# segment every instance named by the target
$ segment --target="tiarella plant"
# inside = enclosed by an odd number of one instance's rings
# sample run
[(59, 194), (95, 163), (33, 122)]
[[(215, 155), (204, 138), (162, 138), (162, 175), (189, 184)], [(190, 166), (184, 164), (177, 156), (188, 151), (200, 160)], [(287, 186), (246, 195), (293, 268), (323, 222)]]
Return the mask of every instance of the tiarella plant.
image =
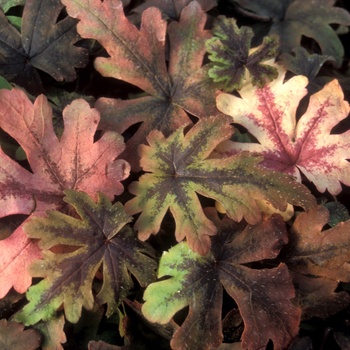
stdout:
[(350, 330), (347, 320), (350, 312), (350, 223), (349, 210), (350, 180), (349, 55), (341, 43), (350, 25), (350, 15), (343, 1), (259, 0), (177, 0), (0, 0), (0, 348), (14, 350), (88, 349), (92, 350), (129, 349), (219, 350), (234, 349), (348, 349)]

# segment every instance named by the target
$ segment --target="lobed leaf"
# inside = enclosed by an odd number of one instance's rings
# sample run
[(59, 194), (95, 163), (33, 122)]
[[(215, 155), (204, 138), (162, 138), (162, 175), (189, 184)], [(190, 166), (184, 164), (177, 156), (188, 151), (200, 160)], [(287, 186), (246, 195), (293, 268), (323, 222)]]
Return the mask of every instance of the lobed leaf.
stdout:
[(63, 329), (65, 324), (65, 320), (63, 315), (51, 319), (45, 322), (39, 322), (33, 327), (38, 330), (43, 336), (43, 340), (41, 346), (41, 350), (51, 350), (53, 349), (58, 350), (62, 350), (64, 349), (61, 344), (65, 343), (67, 339)]
[(341, 184), (350, 185), (350, 165), (348, 159), (350, 148), (349, 138), (350, 130), (340, 134), (331, 134), (332, 129), (341, 121), (347, 117), (349, 112), (349, 104), (345, 101), (342, 90), (337, 80), (330, 82), (320, 91), (311, 96), (307, 110), (297, 122), (296, 117), (296, 112), (301, 99), (307, 94), (306, 87), (309, 81), (303, 76), (295, 76), (285, 82), (284, 80), (286, 71), (279, 67), (279, 78), (262, 88), (253, 87), (247, 84), (240, 92), (241, 98), (224, 93), (219, 95), (217, 99), (217, 105), (219, 110), (233, 118), (234, 122), (244, 126), (260, 143), (250, 143), (228, 142), (220, 147), (220, 152), (227, 155), (234, 154), (246, 150), (261, 154), (264, 158), (263, 165), (270, 169), (292, 174), (296, 179), (301, 180), (300, 172), (313, 182), (319, 192), (328, 191), (336, 196), (341, 190)]
[(245, 265), (263, 259), (272, 259), (277, 256), (283, 244), (287, 243), (287, 235), (283, 222), (279, 216), (275, 215), (255, 225), (240, 226), (227, 218), (220, 220), (212, 209), (206, 213), (216, 223), (219, 233), (212, 239), (213, 243), (211, 251), (208, 255), (202, 256), (192, 251), (186, 242), (182, 242), (173, 247), (161, 257), (158, 273), (159, 278), (170, 277), (149, 285), (146, 289), (144, 295), (145, 302), (142, 308), (144, 314), (151, 322), (167, 323), (178, 311), (189, 305), (189, 313), (179, 329), (175, 333), (171, 342), (172, 349), (206, 349), (217, 348), (222, 341), (221, 318), (223, 286), (229, 295), (236, 301), (245, 325), (242, 341), (242, 348), (255, 349), (265, 347), (270, 338), (277, 349), (286, 347), (298, 331), (300, 310), (294, 307), (290, 301), (294, 296), (294, 289), (286, 266), (282, 264), (275, 268), (256, 270)]
[(34, 210), (41, 211), (62, 207), (63, 190), (70, 188), (85, 191), (95, 197), (97, 191), (105, 192), (110, 199), (124, 190), (120, 182), (128, 175), (129, 165), (123, 160), (115, 159), (124, 150), (123, 138), (114, 132), (106, 132), (98, 141), (94, 142), (94, 137), (99, 119), (99, 112), (95, 109), (91, 109), (85, 100), (76, 100), (64, 109), (63, 116), (65, 128), (62, 136), (59, 140), (53, 129), (52, 122), (52, 111), (45, 97), (41, 95), (32, 103), (23, 91), (17, 89), (0, 91), (0, 127), (14, 138), (25, 151), (32, 172), (28, 171), (7, 156), (0, 150), (1, 163), (0, 170), (0, 190), (2, 195), (0, 199), (0, 216), (22, 213), (29, 214)]
[(159, 231), (161, 222), (168, 208), (173, 215), (176, 223), (176, 238), (179, 243), (186, 237), (191, 248), (201, 254), (206, 254), (210, 248), (210, 236), (216, 235), (216, 228), (204, 214), (197, 194), (217, 200), (225, 208), (228, 216), (237, 221), (245, 219), (250, 223), (257, 223), (261, 217), (261, 212), (256, 200), (264, 199), (280, 210), (285, 210), (288, 203), (308, 208), (313, 205), (314, 200), (308, 190), (284, 174), (270, 171), (258, 166), (261, 158), (253, 156), (246, 152), (222, 158), (211, 158), (210, 155), (217, 145), (231, 136), (233, 130), (229, 123), (229, 119), (221, 117), (213, 117), (204, 121), (200, 121), (184, 136), (184, 128), (180, 128), (166, 139), (160, 131), (152, 131), (148, 138), (149, 145), (140, 145), (141, 165), (144, 171), (149, 172), (141, 176), (139, 182), (133, 182), (129, 187), (129, 191), (137, 196), (126, 203), (125, 209), (130, 215), (142, 212), (134, 226), (139, 232), (140, 239), (144, 240)]
[(72, 81), (76, 79), (76, 75), (75, 68), (84, 67), (88, 59), (88, 53), (86, 49), (74, 45), (80, 38), (76, 31), (76, 20), (69, 17), (63, 19), (56, 22), (62, 10), (63, 6), (59, 0), (27, 0), (23, 9), (21, 32), (20, 34), (8, 21), (4, 14), (0, 11), (0, 74), (4, 75), (7, 79), (25, 88), (33, 94), (37, 94), (43, 92), (43, 88), (41, 79), (36, 69), (42, 70), (50, 75), (58, 81)]
[[(191, 123), (188, 113), (201, 119), (218, 113), (215, 104), (215, 89), (207, 77), (207, 70), (202, 67), (205, 50), (205, 42), (210, 36), (210, 32), (204, 29), (207, 17), (197, 2), (192, 0), (183, 10), (179, 22), (172, 22), (168, 28), (160, 10), (156, 8), (149, 8), (143, 12), (140, 30), (136, 27), (124, 16), (121, 0), (83, 0), (63, 0), (71, 17), (79, 18), (78, 30), (81, 36), (98, 40), (108, 53), (108, 58), (98, 57), (95, 61), (95, 68), (104, 76), (123, 80), (140, 88), (145, 92), (146, 96), (125, 100), (101, 98), (96, 102), (96, 107), (101, 113), (101, 127), (122, 133), (134, 124), (143, 123), (127, 143), (126, 153), (122, 155), (131, 163), (134, 170), (139, 170), (138, 159), (135, 155), (139, 144), (146, 142), (146, 137), (152, 129), (160, 129), (166, 136), (180, 126)], [(166, 34), (169, 38), (169, 57), (165, 57)], [(167, 69), (167, 58), (169, 61)]]
[(260, 20), (272, 22), (270, 29), (269, 35), (277, 35), (280, 39), (281, 51), (284, 53), (289, 53), (294, 49), (301, 46), (301, 42), (302, 36), (314, 39), (319, 46), (323, 55), (333, 57), (337, 65), (341, 65), (344, 54), (344, 48), (339, 38), (331, 24), (350, 26), (350, 13), (344, 9), (334, 6), (336, 0), (320, 0), (316, 1), (290, 0), (262, 0), (233, 0), (237, 3), (244, 14)]
[(294, 55), (290, 54), (285, 54), (281, 55), (282, 62), (281, 62), (286, 69), (292, 72), (296, 75), (303, 75), (307, 77), (309, 81), (313, 81), (319, 72), (325, 62), (330, 61), (334, 61), (333, 57), (329, 56), (322, 55), (316, 54), (309, 54), (307, 50), (301, 47), (298, 47), (292, 50)]
[(265, 37), (261, 46), (251, 51), (251, 41), (254, 34), (251, 28), (242, 26), (240, 29), (236, 24), (236, 20), (232, 18), (218, 17), (213, 28), (213, 38), (206, 41), (206, 47), (209, 54), (209, 58), (212, 62), (209, 69), (208, 74), (214, 81), (219, 83), (222, 90), (227, 91), (238, 90), (242, 88), (247, 70), (249, 73), (252, 84), (261, 87), (270, 81), (277, 77), (278, 73), (275, 67), (262, 63), (265, 61), (276, 57), (278, 49), (278, 42), (275, 38)]
[(350, 267), (349, 263), (350, 259), (349, 247), (350, 220), (341, 223), (329, 229), (322, 231), (323, 228), (327, 223), (329, 219), (329, 211), (324, 207), (320, 206), (311, 210), (307, 213), (302, 213), (298, 215), (292, 227), (288, 252), (288, 258), (286, 261), (291, 270), (307, 275), (312, 275), (326, 278), (335, 281), (350, 282), (350, 277), (349, 271)]
[[(98, 191), (104, 192), (110, 199), (124, 191), (120, 181), (127, 177), (129, 172), (129, 164), (123, 160), (116, 160), (117, 156), (124, 150), (124, 144), (121, 136), (112, 132), (105, 133), (98, 141), (94, 142), (94, 137), (99, 119), (99, 114), (95, 109), (91, 109), (85, 100), (76, 100), (62, 111), (65, 128), (60, 141), (53, 130), (52, 119), (52, 111), (46, 98), (41, 95), (32, 103), (22, 90), (16, 89), (0, 91), (0, 127), (16, 140), (26, 153), (31, 171), (27, 170), (10, 158), (0, 148), (0, 217), (15, 214), (28, 214), (42, 215), (46, 209), (61, 209), (65, 206), (63, 199), (65, 189), (83, 190), (95, 198)], [(31, 277), (27, 271), (27, 266), (41, 255), (36, 243), (28, 239), (20, 226), (13, 235), (0, 242), (0, 247), (5, 253), (1, 254), (0, 265), (0, 296), (4, 297), (12, 285), (21, 294), (31, 285)]]
[[(75, 218), (56, 211), (48, 211), (46, 218), (34, 218), (27, 223), (25, 228), (29, 237), (40, 239), (40, 246), (43, 250), (43, 260), (38, 260), (31, 266), (31, 274), (36, 277), (45, 277), (42, 281), (30, 288), (27, 293), (27, 297), (30, 302), (20, 311), (16, 314), (15, 318), (27, 325), (34, 324), (41, 320), (50, 320), (58, 309), (63, 303), (67, 320), (74, 323), (79, 320), (82, 308), (92, 309), (94, 302), (92, 290), (92, 284), (96, 274), (102, 265), (103, 271), (103, 284), (96, 297), (97, 302), (101, 304), (107, 303), (107, 317), (115, 312), (119, 304), (126, 296), (133, 284), (131, 274), (135, 276), (141, 285), (145, 285), (152, 280), (156, 264), (152, 257), (153, 251), (146, 245), (138, 241), (129, 227), (124, 227), (130, 220), (120, 203), (112, 205), (105, 195), (99, 194), (97, 204), (86, 193), (67, 190), (65, 200), (75, 208), (80, 218)], [(71, 252), (54, 253), (51, 248), (64, 246), (73, 248)]]

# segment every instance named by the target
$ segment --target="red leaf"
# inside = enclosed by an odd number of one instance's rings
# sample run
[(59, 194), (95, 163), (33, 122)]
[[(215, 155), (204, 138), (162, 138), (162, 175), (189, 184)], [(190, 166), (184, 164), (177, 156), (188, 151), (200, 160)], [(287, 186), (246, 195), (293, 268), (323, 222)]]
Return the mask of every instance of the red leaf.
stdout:
[[(93, 198), (97, 198), (97, 191), (103, 192), (111, 199), (124, 190), (120, 182), (129, 174), (129, 164), (123, 160), (116, 160), (117, 156), (124, 150), (124, 144), (121, 136), (112, 132), (106, 132), (98, 141), (94, 142), (94, 137), (99, 119), (99, 112), (95, 109), (91, 109), (85, 100), (77, 100), (63, 110), (63, 117), (65, 128), (60, 141), (54, 131), (52, 123), (52, 112), (47, 100), (43, 95), (39, 96), (33, 105), (22, 90), (0, 90), (0, 127), (16, 140), (26, 152), (28, 161), (32, 172), (28, 171), (7, 156), (0, 149), (0, 217), (15, 214), (30, 214), (34, 211), (39, 215), (49, 209), (61, 209), (66, 205), (63, 200), (65, 189), (83, 190), (90, 194)], [(31, 285), (31, 278), (28, 274), (26, 267), (40, 256), (38, 248), (32, 241), (27, 240), (21, 226), (13, 235), (0, 242), (1, 251), (0, 262), (0, 280), (1, 296), (5, 295), (12, 285), (18, 292), (23, 293)]]
[(0, 199), (0, 215), (3, 216), (17, 213), (30, 214), (32, 210), (40, 211), (59, 208), (63, 203), (63, 190), (68, 189), (83, 190), (97, 199), (96, 192), (100, 191), (106, 194), (110, 199), (124, 191), (120, 181), (126, 178), (129, 172), (129, 164), (122, 160), (115, 160), (124, 148), (122, 137), (116, 133), (110, 132), (105, 133), (96, 143), (93, 139), (99, 120), (99, 114), (97, 110), (93, 109), (83, 100), (77, 100), (63, 110), (63, 117), (65, 128), (60, 141), (53, 130), (52, 121), (52, 110), (43, 94), (37, 98), (33, 105), (22, 90), (0, 90), (0, 126), (20, 144), (26, 153), (32, 172), (28, 171), (0, 152), (0, 191), (2, 195)]
[(326, 85), (322, 90), (311, 96), (308, 109), (300, 119), (296, 122), (296, 111), (300, 101), (307, 93), (306, 86), (308, 82), (306, 77), (297, 75), (285, 82), (285, 70), (279, 67), (280, 73), (278, 78), (262, 88), (258, 88), (248, 85), (240, 91), (241, 98), (226, 94), (220, 94), (217, 99), (217, 103), (219, 110), (233, 118), (234, 122), (243, 125), (260, 143), (251, 143), (229, 142), (221, 146), (221, 152), (231, 154), (246, 150), (262, 154), (265, 159), (262, 164), (271, 169), (293, 174), (296, 178), (301, 179), (300, 171), (311, 181), (315, 184), (319, 192), (327, 190), (332, 194), (338, 194), (341, 190), (341, 184), (350, 185), (350, 164), (348, 160), (350, 152), (350, 130), (340, 134), (331, 134), (332, 129), (341, 121), (347, 117), (349, 112), (349, 104), (344, 100), (344, 96), (338, 81), (334, 80)]
[[(125, 156), (135, 170), (139, 169), (137, 154), (137, 148), (140, 143), (146, 143), (146, 137), (152, 129), (157, 129), (168, 135), (177, 128), (191, 122), (187, 112), (199, 118), (207, 117), (219, 114), (215, 105), (215, 89), (207, 76), (207, 69), (202, 67), (205, 53), (205, 42), (210, 36), (210, 32), (204, 29), (207, 17), (197, 2), (193, 1), (183, 9), (179, 22), (172, 22), (168, 27), (159, 9), (152, 7), (143, 12), (140, 30), (125, 17), (120, 0), (83, 0), (62, 0), (70, 16), (79, 19), (78, 31), (82, 37), (98, 40), (110, 57), (98, 57), (95, 61), (95, 68), (104, 76), (120, 79), (137, 86), (145, 92), (146, 96), (125, 100), (106, 98), (100, 98), (95, 106), (101, 111), (101, 127), (122, 133), (132, 125), (143, 122), (128, 142)], [(167, 33), (169, 40), (169, 52), (168, 69), (165, 52)]]
[(30, 264), (41, 257), (40, 250), (35, 242), (28, 239), (22, 228), (24, 226), (20, 226), (10, 237), (0, 242), (0, 250), (1, 254), (0, 263), (0, 298), (4, 297), (13, 286), (18, 293), (25, 293), (27, 289), (31, 284), (32, 277), (28, 274), (27, 269)]

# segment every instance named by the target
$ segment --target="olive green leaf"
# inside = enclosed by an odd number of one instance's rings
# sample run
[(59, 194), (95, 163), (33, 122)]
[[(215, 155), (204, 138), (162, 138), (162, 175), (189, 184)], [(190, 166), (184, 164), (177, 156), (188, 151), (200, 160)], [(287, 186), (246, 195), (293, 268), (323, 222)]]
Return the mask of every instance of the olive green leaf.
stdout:
[(261, 46), (251, 50), (251, 41), (254, 34), (252, 29), (248, 27), (238, 27), (235, 19), (221, 16), (217, 20), (213, 28), (213, 37), (206, 41), (206, 47), (209, 54), (209, 58), (212, 62), (208, 74), (216, 82), (221, 83), (220, 87), (225, 91), (239, 90), (242, 87), (247, 70), (249, 73), (252, 84), (261, 87), (278, 76), (278, 73), (275, 67), (262, 63), (277, 56), (279, 45), (277, 37), (265, 37)]
[(248, 152), (244, 152), (231, 156), (219, 158), (210, 158), (211, 153), (219, 143), (229, 138), (233, 134), (233, 129), (228, 118), (222, 117), (212, 117), (197, 123), (184, 136), (184, 127), (180, 128), (167, 138), (159, 131), (152, 131), (147, 138), (149, 145), (140, 145), (141, 166), (147, 173), (141, 176), (138, 182), (133, 182), (129, 187), (129, 191), (137, 196), (125, 204), (126, 212), (131, 215), (142, 212), (134, 226), (139, 232), (139, 237), (142, 241), (159, 231), (161, 222), (168, 209), (173, 214), (176, 224), (176, 238), (179, 243), (186, 237), (191, 249), (201, 254), (206, 254), (210, 249), (210, 236), (216, 235), (216, 228), (203, 212), (199, 199), (197, 194), (216, 200), (225, 208), (228, 216), (234, 220), (239, 221), (244, 218), (250, 223), (257, 223), (261, 218), (261, 211), (256, 201), (263, 199), (272, 204), (276, 209), (285, 210), (288, 203), (306, 208), (313, 206), (314, 199), (306, 187), (296, 182), (292, 177), (279, 172), (270, 171), (258, 165), (262, 158), (252, 155)]
[(138, 241), (129, 226), (125, 226), (131, 219), (125, 212), (121, 203), (112, 204), (105, 195), (99, 194), (97, 204), (85, 193), (67, 189), (65, 201), (73, 206), (80, 218), (69, 216), (57, 211), (47, 211), (47, 217), (37, 217), (32, 219), (26, 224), (25, 229), (30, 238), (41, 239), (39, 244), (43, 251), (43, 260), (37, 260), (31, 267), (31, 274), (36, 277), (45, 277), (42, 281), (30, 288), (27, 293), (27, 298), (30, 302), (19, 312), (15, 315), (15, 319), (27, 325), (34, 324), (41, 320), (47, 320), (55, 316), (56, 310), (63, 304), (67, 320), (74, 323), (78, 321), (83, 307), (90, 310), (94, 305), (94, 298), (92, 288), (93, 280), (102, 267), (103, 284), (96, 297), (96, 301), (101, 304), (107, 303), (107, 317), (115, 312), (118, 306), (133, 285), (131, 274), (144, 286), (152, 280), (155, 274), (156, 263), (152, 256), (154, 251), (143, 243)]
[(227, 218), (220, 220), (212, 207), (206, 214), (215, 222), (219, 232), (212, 240), (212, 248), (210, 253), (204, 256), (192, 251), (186, 242), (181, 242), (162, 255), (157, 276), (163, 280), (151, 284), (145, 289), (142, 311), (146, 318), (153, 322), (164, 324), (170, 321), (177, 311), (189, 305), (189, 312), (181, 327), (175, 332), (171, 341), (171, 348), (177, 350), (208, 350), (219, 346), (223, 338), (221, 322), (223, 287), (237, 304), (244, 322), (244, 331), (242, 335), (242, 349), (264, 349), (270, 338), (274, 343), (275, 349), (285, 348), (298, 331), (301, 311), (292, 305), (290, 299), (294, 297), (294, 288), (285, 263), (273, 268), (256, 269), (246, 266), (250, 263), (268, 259), (274, 259), (288, 240), (284, 222), (280, 216), (275, 214), (255, 225), (238, 224)]

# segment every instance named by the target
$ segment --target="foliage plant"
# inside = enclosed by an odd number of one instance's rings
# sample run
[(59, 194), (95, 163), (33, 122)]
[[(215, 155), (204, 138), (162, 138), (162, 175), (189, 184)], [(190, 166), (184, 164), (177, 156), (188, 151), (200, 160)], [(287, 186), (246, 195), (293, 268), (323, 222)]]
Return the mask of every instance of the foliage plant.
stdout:
[(168, 0), (0, 0), (0, 349), (18, 350), (88, 349), (92, 350), (129, 349), (219, 350), (232, 349), (348, 349), (350, 341), (349, 315), (350, 309), (350, 235), (349, 198), (350, 192), (349, 51), (344, 50), (350, 18), (345, 2), (330, 0)]

